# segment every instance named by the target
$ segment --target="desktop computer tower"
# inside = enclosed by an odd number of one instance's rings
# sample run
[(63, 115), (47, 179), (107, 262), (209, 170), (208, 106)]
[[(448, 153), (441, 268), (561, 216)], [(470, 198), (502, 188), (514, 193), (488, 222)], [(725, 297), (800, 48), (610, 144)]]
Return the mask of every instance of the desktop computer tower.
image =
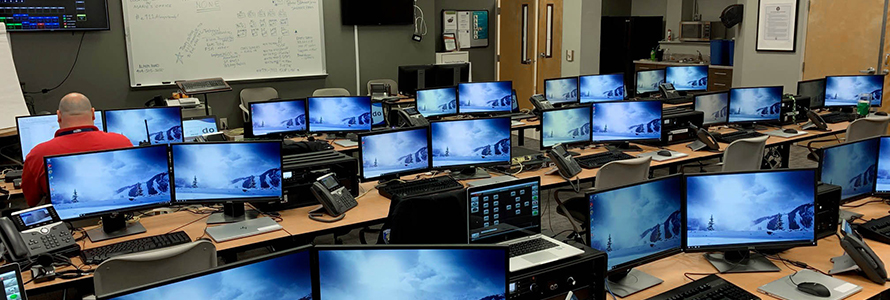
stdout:
[[(783, 98), (781, 108), (781, 125), (788, 125), (796, 123), (809, 121), (806, 112), (806, 111), (802, 109), (798, 109), (796, 113), (794, 111), (794, 107), (795, 102), (791, 98), (787, 96)], [(795, 96), (797, 107), (809, 108), (810, 104), (811, 98), (807, 96)]]
[(681, 143), (690, 142), (697, 138), (696, 133), (688, 128), (690, 123), (698, 127), (702, 127), (704, 120), (704, 114), (703, 112), (685, 108), (671, 108), (670, 110), (666, 109), (663, 114), (662, 127), (662, 136), (658, 145), (669, 145)]
[(820, 183), (817, 188), (817, 197), (815, 207), (815, 228), (817, 239), (835, 235), (838, 229), (841, 192), (841, 187), (836, 185)]
[(359, 196), (358, 160), (354, 157), (332, 150), (328, 150), (301, 154), (283, 156), (282, 185), (284, 192), (284, 200), (277, 202), (252, 204), (262, 211), (277, 211), (320, 204), (309, 189), (317, 178), (334, 172), (339, 179), (341, 185), (347, 188), (353, 196)]
[(569, 242), (569, 244), (585, 251), (582, 255), (564, 259), (548, 264), (511, 273), (509, 277), (509, 290), (506, 300), (531, 300), (548, 299), (555, 296), (564, 295), (570, 291), (585, 289), (589, 299), (605, 299), (606, 292), (604, 285), (606, 276), (607, 260), (607, 254), (577, 243)]

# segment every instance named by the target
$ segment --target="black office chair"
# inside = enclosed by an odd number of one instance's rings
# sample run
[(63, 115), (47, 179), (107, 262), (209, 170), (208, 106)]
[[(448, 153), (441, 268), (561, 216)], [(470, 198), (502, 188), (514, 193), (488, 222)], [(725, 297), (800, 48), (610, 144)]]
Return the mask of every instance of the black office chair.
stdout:
[(380, 231), (389, 230), (388, 241), (384, 240), (383, 234), (378, 235), (378, 244), (467, 244), (467, 225), (466, 190), (458, 190), (434, 195), (408, 198), (394, 197), (391, 203), (389, 217)]

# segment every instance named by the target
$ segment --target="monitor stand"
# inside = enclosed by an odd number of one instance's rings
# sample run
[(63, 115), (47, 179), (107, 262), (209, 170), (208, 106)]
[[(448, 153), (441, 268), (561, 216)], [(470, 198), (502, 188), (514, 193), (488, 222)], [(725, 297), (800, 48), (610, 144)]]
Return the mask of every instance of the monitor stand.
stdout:
[(607, 276), (608, 284), (611, 292), (617, 296), (623, 298), (656, 285), (661, 284), (663, 280), (636, 269), (631, 269), (624, 273)]
[(101, 216), (102, 223), (102, 227), (86, 231), (92, 243), (131, 235), (145, 233), (146, 231), (145, 227), (139, 222), (128, 223), (124, 214), (112, 214), (112, 215)]
[(358, 135), (354, 133), (330, 133), (332, 134), (327, 134), (327, 139), (331, 140), (335, 140), (339, 139), (344, 140), (342, 139), (349, 140), (355, 142), (359, 142)]
[(640, 152), (644, 150), (638, 146), (632, 145), (628, 142), (624, 141), (626, 142), (621, 142), (611, 143), (607, 144), (606, 149), (611, 152), (622, 152), (627, 151)]
[(763, 126), (759, 126), (758, 124), (754, 123), (751, 123), (747, 124), (739, 125), (740, 131), (751, 132), (759, 130), (763, 130), (767, 129), (767, 128)]
[(704, 254), (705, 258), (721, 273), (742, 273), (765, 272), (778, 272), (781, 270), (767, 258), (761, 255), (757, 256), (751, 256), (749, 251), (731, 251), (720, 254)]
[(223, 213), (213, 213), (207, 220), (206, 224), (216, 224), (231, 223), (254, 219), (258, 218), (259, 212), (255, 210), (245, 210), (245, 203), (240, 203), (226, 202), (223, 206)]
[(466, 168), (457, 170), (452, 170), (451, 174), (452, 178), (459, 181), (476, 179), (480, 179), (491, 178), (491, 174), (487, 171), (481, 168), (471, 166)]

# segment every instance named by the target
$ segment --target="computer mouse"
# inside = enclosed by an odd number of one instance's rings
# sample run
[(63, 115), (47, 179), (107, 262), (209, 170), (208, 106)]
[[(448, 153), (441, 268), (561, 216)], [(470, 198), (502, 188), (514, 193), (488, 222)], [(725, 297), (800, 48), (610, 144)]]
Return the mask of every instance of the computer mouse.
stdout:
[(819, 297), (830, 297), (831, 295), (830, 291), (823, 284), (812, 282), (805, 282), (797, 285), (797, 290), (806, 294), (807, 294)]
[(791, 128), (787, 129), (786, 129), (782, 132), (789, 134), (796, 134), (799, 132), (795, 129)]
[(886, 112), (876, 112), (875, 115), (878, 116), (888, 116), (888, 113)]
[(661, 150), (657, 152), (658, 155), (668, 157), (672, 156), (672, 152), (668, 150)]

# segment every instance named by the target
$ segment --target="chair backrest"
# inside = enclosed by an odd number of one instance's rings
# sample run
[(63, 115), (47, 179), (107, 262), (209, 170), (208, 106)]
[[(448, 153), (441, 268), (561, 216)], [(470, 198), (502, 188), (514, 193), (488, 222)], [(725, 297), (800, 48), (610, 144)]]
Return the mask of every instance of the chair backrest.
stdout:
[(324, 88), (322, 89), (318, 89), (313, 92), (313, 96), (316, 97), (327, 97), (346, 96), (350, 96), (350, 95), (349, 91), (344, 88)]
[(846, 137), (846, 142), (853, 142), (883, 135), (887, 133), (888, 124), (890, 124), (890, 116), (875, 116), (871, 117), (856, 120), (849, 125)]
[(395, 80), (389, 79), (374, 79), (368, 81), (367, 86), (368, 93), (370, 94), (371, 88), (371, 84), (378, 84), (380, 83), (389, 85), (390, 89), (389, 90), (389, 94), (392, 95), (397, 95), (399, 90), (398, 88), (398, 84)]
[(216, 249), (212, 242), (205, 240), (200, 240), (195, 242), (154, 250), (118, 256), (101, 263), (96, 269), (93, 278), (96, 297), (101, 297), (108, 294), (168, 279), (186, 275), (210, 269), (217, 266), (217, 258)]
[(738, 140), (731, 143), (726, 149), (723, 156), (723, 172), (752, 171), (761, 169), (766, 142), (769, 136), (763, 136), (754, 138)]
[(268, 100), (279, 98), (279, 94), (277, 90), (271, 87), (263, 87), (259, 88), (246, 88), (241, 90), (240, 94), (241, 102), (245, 107), (249, 109), (249, 104), (253, 102), (259, 102), (270, 101)]
[(649, 176), (651, 157), (637, 158), (610, 162), (600, 168), (595, 179), (594, 189), (601, 190), (641, 182), (647, 180)]

